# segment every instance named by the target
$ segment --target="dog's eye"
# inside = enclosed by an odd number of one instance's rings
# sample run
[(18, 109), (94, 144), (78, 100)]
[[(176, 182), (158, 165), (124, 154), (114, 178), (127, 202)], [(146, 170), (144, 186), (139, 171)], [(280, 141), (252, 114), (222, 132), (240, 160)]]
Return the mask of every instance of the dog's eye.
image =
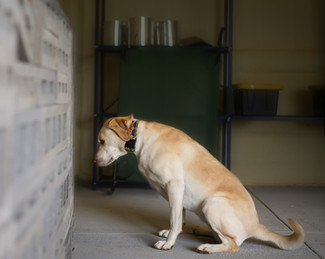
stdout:
[(105, 140), (101, 139), (100, 142), (101, 145), (104, 145), (105, 144)]

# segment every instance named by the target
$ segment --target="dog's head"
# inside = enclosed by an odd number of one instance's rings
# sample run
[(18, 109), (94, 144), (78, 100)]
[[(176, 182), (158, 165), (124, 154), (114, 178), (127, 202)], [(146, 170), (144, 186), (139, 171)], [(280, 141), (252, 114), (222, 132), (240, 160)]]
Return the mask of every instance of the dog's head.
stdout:
[(130, 128), (133, 119), (133, 115), (125, 117), (118, 117), (109, 119), (105, 122), (100, 131), (98, 135), (98, 150), (94, 158), (94, 162), (99, 166), (107, 166), (123, 155), (127, 154), (124, 148), (125, 142), (130, 140), (131, 137)]

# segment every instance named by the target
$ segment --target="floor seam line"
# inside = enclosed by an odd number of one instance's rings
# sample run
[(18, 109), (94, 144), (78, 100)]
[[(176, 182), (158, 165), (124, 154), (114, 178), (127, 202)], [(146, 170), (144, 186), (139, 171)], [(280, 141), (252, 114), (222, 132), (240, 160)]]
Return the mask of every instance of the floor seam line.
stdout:
[(124, 233), (120, 232), (92, 232), (94, 233), (86, 232), (75, 232), (72, 234), (79, 235), (77, 234), (84, 235), (89, 235), (87, 234), (92, 235), (120, 235), (125, 234), (130, 235), (145, 234), (149, 234), (146, 232), (136, 232), (132, 233), (128, 232), (122, 232)]
[[(250, 194), (255, 198), (268, 210), (281, 222), (290, 230), (292, 231), (292, 230), (289, 225), (276, 214), (264, 201), (255, 194), (252, 190), (247, 187), (245, 187)], [(308, 248), (310, 250), (321, 259), (324, 259), (321, 255), (316, 252), (306, 241), (304, 243)]]

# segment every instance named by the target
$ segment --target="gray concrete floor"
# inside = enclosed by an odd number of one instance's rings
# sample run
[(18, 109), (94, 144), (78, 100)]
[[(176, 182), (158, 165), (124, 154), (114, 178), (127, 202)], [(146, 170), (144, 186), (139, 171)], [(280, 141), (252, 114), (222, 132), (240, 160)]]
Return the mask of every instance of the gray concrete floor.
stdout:
[(226, 253), (210, 255), (205, 255), (196, 253), (196, 247), (203, 243), (214, 241), (210, 238), (198, 237), (191, 233), (190, 227), (203, 224), (192, 212), (186, 212), (186, 224), (173, 249), (168, 251), (160, 251), (153, 248), (153, 244), (161, 239), (157, 234), (159, 230), (168, 228), (169, 222), (169, 208), (167, 202), (151, 189), (135, 189), (117, 188), (113, 195), (107, 195), (107, 189), (101, 189), (94, 191), (87, 187), (77, 186), (75, 190), (75, 216), (72, 259), (143, 258), (262, 258), (300, 258), (304, 259), (325, 258), (325, 188), (303, 187), (248, 187), (254, 199), (261, 222), (269, 228), (281, 234), (291, 233), (287, 226), (287, 218), (291, 217), (295, 219), (304, 227), (306, 234), (306, 241), (304, 246), (294, 251), (285, 251), (278, 249), (271, 245), (255, 240), (248, 240), (243, 243), (238, 253)]

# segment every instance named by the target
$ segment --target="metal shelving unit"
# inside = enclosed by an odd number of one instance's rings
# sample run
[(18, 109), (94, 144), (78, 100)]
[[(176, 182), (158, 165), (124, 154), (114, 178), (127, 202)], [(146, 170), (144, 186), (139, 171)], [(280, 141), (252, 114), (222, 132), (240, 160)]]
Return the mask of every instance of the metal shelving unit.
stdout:
[[(95, 7), (95, 44), (94, 48), (95, 52), (94, 79), (94, 113), (93, 136), (93, 153), (95, 154), (97, 150), (97, 135), (99, 128), (98, 126), (102, 124), (104, 118), (114, 117), (117, 114), (107, 113), (103, 105), (104, 75), (104, 66), (103, 62), (105, 53), (122, 53), (128, 50), (126, 47), (120, 47), (104, 45), (103, 42), (103, 38), (105, 15), (105, 6), (106, 0), (96, 0)], [(223, 85), (228, 92), (231, 91), (231, 81), (232, 73), (231, 75), (232, 59), (232, 12), (233, 0), (224, 0), (224, 26), (219, 35), (218, 46), (214, 47), (204, 47), (209, 51), (217, 53), (217, 58), (223, 60)], [(110, 179), (102, 179), (102, 171), (94, 163), (93, 168), (93, 188), (104, 185), (110, 185), (113, 192), (116, 185), (116, 166), (113, 175)], [(223, 120), (223, 136), (231, 136), (228, 132), (231, 126), (228, 120)], [(225, 163), (226, 155), (225, 151), (229, 149), (230, 143), (230, 139), (223, 139), (223, 160)], [(228, 106), (227, 111), (228, 118), (231, 114), (231, 111)], [(191, 48), (189, 47), (173, 47), (176, 48)], [(99, 171), (99, 180), (97, 176)]]
[[(232, 85), (232, 59), (233, 37), (233, 0), (224, 0), (224, 26), (220, 32), (217, 46), (208, 48), (207, 50), (218, 53), (217, 58), (223, 63), (222, 68), (223, 80), (222, 84), (223, 90), (223, 100), (222, 115), (215, 118), (221, 122), (221, 159), (223, 164), (229, 169), (231, 168), (231, 146), (232, 122), (235, 120), (248, 120), (271, 121), (286, 121), (309, 122), (325, 122), (325, 117), (301, 116), (241, 116), (233, 114), (232, 105), (233, 92)], [(114, 117), (117, 114), (106, 113), (103, 104), (102, 94), (104, 83), (104, 69), (103, 60), (105, 53), (124, 53), (128, 49), (125, 47), (120, 47), (103, 45), (103, 32), (105, 16), (105, 0), (96, 0), (95, 17), (95, 66), (94, 70), (95, 75), (94, 80), (94, 135), (93, 152), (96, 153), (97, 147), (97, 141), (98, 123), (102, 124), (104, 118)], [(100, 176), (102, 171), (93, 164), (93, 187), (95, 190), (97, 186), (110, 185), (113, 192), (116, 185), (116, 169), (115, 167), (113, 177), (106, 182), (101, 179), (97, 179), (97, 169)]]
[[(223, 85), (224, 86), (223, 93), (224, 93), (223, 100), (223, 113), (217, 119), (222, 122), (222, 158), (222, 162), (229, 170), (231, 167), (231, 144), (232, 124), (233, 120), (248, 120), (271, 121), (281, 121), (312, 122), (324, 122), (324, 133), (325, 131), (325, 117), (307, 116), (277, 115), (279, 116), (249, 116), (235, 115), (232, 110), (233, 104), (232, 73), (232, 58), (233, 36), (232, 38), (233, 30), (233, 0), (225, 1), (225, 2), (224, 39), (222, 43), (217, 44), (223, 49)], [(223, 37), (219, 36), (219, 40)]]

